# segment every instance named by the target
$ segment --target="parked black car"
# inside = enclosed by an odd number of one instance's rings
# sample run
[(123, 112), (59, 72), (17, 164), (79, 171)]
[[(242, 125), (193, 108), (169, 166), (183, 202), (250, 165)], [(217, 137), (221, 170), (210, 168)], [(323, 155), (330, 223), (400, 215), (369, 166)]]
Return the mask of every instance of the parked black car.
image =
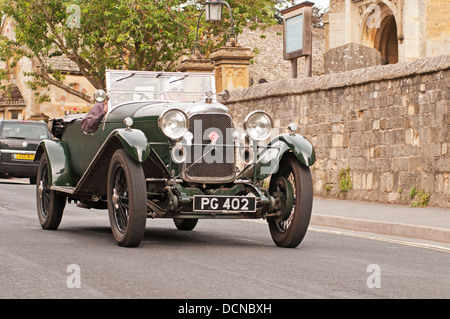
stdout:
[(30, 183), (35, 184), (38, 166), (38, 163), (34, 162), (35, 153), (40, 141), (46, 139), (51, 139), (51, 135), (45, 122), (13, 120), (0, 120), (0, 178), (18, 177), (21, 178), (30, 178)]

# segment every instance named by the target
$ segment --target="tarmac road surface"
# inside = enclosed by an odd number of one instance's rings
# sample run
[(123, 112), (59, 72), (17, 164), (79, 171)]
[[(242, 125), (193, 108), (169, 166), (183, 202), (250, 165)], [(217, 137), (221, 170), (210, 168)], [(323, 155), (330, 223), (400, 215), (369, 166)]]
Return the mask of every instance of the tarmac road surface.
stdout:
[[(72, 204), (67, 206), (60, 227), (57, 231), (46, 231), (39, 226), (35, 205), (35, 186), (1, 180), (0, 185), (0, 283), (0, 298), (160, 298), (175, 299), (244, 298), (271, 299), (288, 298), (450, 298), (450, 248), (445, 243), (417, 241), (413, 239), (393, 238), (311, 225), (303, 242), (295, 250), (276, 247), (272, 241), (265, 221), (234, 220), (200, 220), (194, 231), (178, 231), (170, 219), (148, 219), (144, 240), (138, 248), (118, 247), (111, 233), (106, 211), (81, 209)], [(326, 203), (317, 199), (318, 207), (323, 208)]]

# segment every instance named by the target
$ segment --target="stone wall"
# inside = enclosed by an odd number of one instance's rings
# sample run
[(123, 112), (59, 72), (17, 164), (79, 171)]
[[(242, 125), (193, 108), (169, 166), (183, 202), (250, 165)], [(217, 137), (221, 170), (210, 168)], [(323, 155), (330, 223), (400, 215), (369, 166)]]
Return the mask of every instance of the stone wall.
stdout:
[(411, 191), (423, 189), (425, 194), (431, 194), (427, 205), (450, 208), (450, 187), (449, 183), (450, 167), (450, 54), (391, 65), (379, 66), (339, 73), (302, 79), (290, 79), (259, 85), (231, 92), (231, 98), (226, 102), (237, 123), (242, 123), (244, 117), (250, 110), (264, 109), (274, 117), (276, 127), (285, 128), (291, 121), (299, 125), (299, 132), (311, 140), (316, 149), (317, 161), (312, 168), (315, 196), (344, 197), (341, 191), (339, 174), (342, 169), (350, 168), (352, 188), (346, 195), (348, 199), (404, 204), (419, 203), (417, 194), (413, 200), (409, 198)]
[(360, 44), (350, 43), (328, 50), (324, 55), (324, 62), (325, 74), (335, 73), (373, 66), (382, 65), (382, 58), (380, 52), (376, 49), (367, 47)]

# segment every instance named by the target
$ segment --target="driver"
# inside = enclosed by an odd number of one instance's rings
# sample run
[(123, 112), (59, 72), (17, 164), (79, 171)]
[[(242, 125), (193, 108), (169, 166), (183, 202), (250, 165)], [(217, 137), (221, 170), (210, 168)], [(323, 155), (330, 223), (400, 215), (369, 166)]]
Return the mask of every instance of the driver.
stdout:
[(104, 116), (107, 112), (108, 108), (107, 104), (107, 100), (106, 100), (102, 102), (96, 102), (86, 116), (82, 119), (81, 124), (81, 128), (84, 133), (95, 133), (99, 127), (100, 123)]

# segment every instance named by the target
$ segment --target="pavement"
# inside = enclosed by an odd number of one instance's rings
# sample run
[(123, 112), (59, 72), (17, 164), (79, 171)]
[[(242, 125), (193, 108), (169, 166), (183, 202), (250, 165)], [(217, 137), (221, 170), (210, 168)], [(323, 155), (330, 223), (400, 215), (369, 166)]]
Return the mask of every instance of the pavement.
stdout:
[(450, 243), (450, 209), (429, 207), (419, 208), (389, 204), (383, 204), (357, 201), (314, 198), (312, 215), (310, 224), (316, 226), (331, 227), (371, 233), (419, 239), (446, 243)]

